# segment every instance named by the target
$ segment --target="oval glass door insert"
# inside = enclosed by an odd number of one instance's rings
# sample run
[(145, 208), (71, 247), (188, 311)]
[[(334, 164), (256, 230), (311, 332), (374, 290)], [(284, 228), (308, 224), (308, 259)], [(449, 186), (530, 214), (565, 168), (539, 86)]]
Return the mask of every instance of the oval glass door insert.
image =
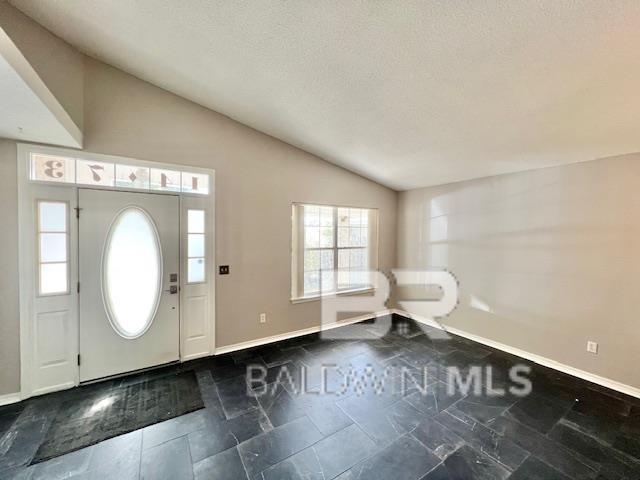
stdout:
[(154, 319), (161, 295), (162, 283), (162, 254), (158, 232), (152, 219), (145, 211), (137, 207), (127, 207), (119, 212), (114, 219), (108, 233), (103, 252), (102, 271), (102, 294), (108, 318), (114, 330), (124, 338), (133, 339), (141, 336), (148, 330)]

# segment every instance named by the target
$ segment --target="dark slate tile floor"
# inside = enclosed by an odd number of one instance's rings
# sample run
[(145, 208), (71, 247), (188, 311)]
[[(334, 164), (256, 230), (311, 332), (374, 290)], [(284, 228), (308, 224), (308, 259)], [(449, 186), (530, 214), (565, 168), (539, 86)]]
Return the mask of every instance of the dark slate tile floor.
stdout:
[[(328, 480), (379, 479), (450, 480), (456, 479), (565, 480), (569, 479), (640, 480), (640, 400), (627, 396), (458, 337), (439, 339), (413, 322), (394, 315), (391, 332), (382, 337), (357, 340), (324, 340), (316, 334), (226, 355), (214, 357), (32, 399), (0, 409), (0, 479), (169, 479)], [(177, 371), (195, 371), (205, 408), (122, 435), (36, 465), (28, 466), (63, 404), (75, 395), (98, 399), (113, 388), (171, 376)], [(521, 364), (531, 369), (532, 393), (523, 396), (507, 387), (520, 386), (509, 379), (510, 366)], [(460, 377), (452, 376), (449, 367), (457, 367)], [(376, 331), (377, 325), (365, 322), (365, 328)], [(469, 378), (483, 380), (463, 387)], [(261, 370), (246, 370), (259, 365)]]

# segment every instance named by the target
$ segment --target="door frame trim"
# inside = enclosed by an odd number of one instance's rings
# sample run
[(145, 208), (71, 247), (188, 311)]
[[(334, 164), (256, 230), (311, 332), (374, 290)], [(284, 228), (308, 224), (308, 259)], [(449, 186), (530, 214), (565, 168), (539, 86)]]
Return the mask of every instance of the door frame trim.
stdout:
[[(78, 206), (78, 192), (80, 188), (178, 196), (180, 201), (180, 311), (179, 342), (180, 362), (215, 354), (215, 280), (216, 253), (215, 204), (215, 170), (187, 165), (152, 162), (129, 158), (33, 144), (18, 143), (17, 148), (17, 166), (19, 245), (18, 244), (20, 315), (20, 396), (24, 399), (34, 396), (79, 386), (79, 367), (76, 360), (80, 350), (79, 339), (79, 299), (74, 282), (78, 277), (78, 224), (73, 213)], [(69, 262), (75, 262), (69, 277), (69, 298), (75, 308), (69, 310), (65, 334), (51, 341), (61, 340), (66, 342), (67, 347), (64, 361), (58, 362), (57, 381), (48, 384), (34, 374), (39, 370), (37, 351), (38, 347), (35, 329), (36, 321), (34, 303), (36, 293), (34, 289), (36, 256), (33, 248), (36, 240), (34, 212), (33, 204), (36, 199), (47, 199), (46, 192), (52, 189), (73, 199), (69, 206), (70, 232)], [(210, 175), (208, 195), (182, 192), (152, 190), (32, 181), (29, 177), (29, 164), (31, 152), (106, 162), (190, 171)], [(202, 284), (187, 284), (186, 219), (188, 209), (200, 209), (206, 212), (206, 281)], [(198, 308), (190, 310), (185, 308), (186, 302), (195, 300), (199, 301)], [(185, 333), (200, 329), (190, 342)], [(188, 312), (198, 312), (198, 319), (193, 315), (189, 319)]]

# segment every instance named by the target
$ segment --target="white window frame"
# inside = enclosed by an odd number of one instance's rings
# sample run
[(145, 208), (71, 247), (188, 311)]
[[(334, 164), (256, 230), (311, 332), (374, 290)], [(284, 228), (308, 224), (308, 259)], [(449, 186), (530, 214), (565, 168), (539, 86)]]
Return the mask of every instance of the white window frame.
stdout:
[[(292, 207), (291, 272), (291, 296), (290, 301), (295, 304), (305, 302), (316, 301), (326, 296), (360, 294), (372, 292), (376, 289), (375, 276), (369, 280), (373, 283), (367, 287), (338, 289), (338, 259), (340, 250), (360, 249), (365, 248), (361, 246), (345, 247), (338, 247), (338, 209), (357, 209), (369, 211), (367, 248), (368, 254), (368, 269), (375, 272), (378, 268), (379, 234), (379, 209), (365, 206), (319, 204), (307, 202), (293, 202)], [(329, 250), (333, 251), (334, 290), (309, 294), (304, 295), (304, 255), (306, 250)], [(304, 206), (324, 207), (333, 209), (333, 247), (305, 248)]]
[[(194, 285), (207, 283), (208, 273), (206, 268), (208, 252), (207, 251), (207, 233), (206, 229), (207, 219), (207, 213), (205, 209), (197, 208), (187, 208), (186, 225), (187, 230), (186, 251), (186, 283), (190, 285)], [(203, 279), (198, 281), (189, 281), (189, 260), (196, 260), (201, 259), (205, 264)], [(203, 256), (191, 256), (188, 251), (189, 247), (189, 239), (191, 235), (202, 235), (204, 244), (203, 249)], [(189, 224), (189, 211), (202, 212), (203, 218), (204, 231), (200, 232), (195, 232), (191, 231), (191, 227)]]
[[(70, 206), (68, 201), (48, 198), (38, 198), (35, 203), (36, 231), (36, 255), (35, 255), (37, 274), (37, 286), (36, 295), (39, 297), (48, 297), (68, 295), (70, 290), (70, 269), (69, 265), (70, 241)], [(55, 203), (64, 205), (65, 209), (65, 230), (62, 232), (57, 232), (42, 231), (40, 226), (41, 224), (41, 210), (40, 206), (44, 203)], [(41, 267), (46, 264), (64, 264), (66, 272), (66, 290), (47, 293), (42, 293), (42, 271)], [(42, 262), (42, 234), (64, 234), (65, 238), (65, 260), (62, 262)]]

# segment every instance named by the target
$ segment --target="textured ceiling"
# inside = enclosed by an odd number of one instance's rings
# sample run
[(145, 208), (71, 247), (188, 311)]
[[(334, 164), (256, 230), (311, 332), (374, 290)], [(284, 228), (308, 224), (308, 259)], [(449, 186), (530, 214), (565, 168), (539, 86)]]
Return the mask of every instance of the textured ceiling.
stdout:
[(441, 1), (413, 0), (337, 1), (143, 0), (11, 0), (12, 4), (82, 51), (166, 89), (398, 190), (640, 151), (640, 1), (579, 0)]

